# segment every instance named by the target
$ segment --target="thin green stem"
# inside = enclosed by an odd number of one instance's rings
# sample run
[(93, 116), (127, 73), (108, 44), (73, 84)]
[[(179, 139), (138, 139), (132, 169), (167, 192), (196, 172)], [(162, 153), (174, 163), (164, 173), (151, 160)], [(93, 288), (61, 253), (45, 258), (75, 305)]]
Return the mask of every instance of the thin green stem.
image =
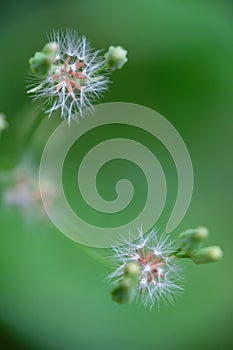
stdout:
[(178, 249), (177, 250), (170, 253), (169, 256), (169, 257), (174, 256), (176, 256), (179, 252), (180, 254), (181, 249), (180, 248)]
[(169, 256), (170, 257), (175, 256), (173, 257), (180, 258), (190, 258), (190, 255), (186, 254), (181, 254), (182, 249), (180, 248), (177, 249), (177, 250), (170, 253)]
[(42, 112), (40, 112), (36, 117), (34, 121), (32, 122), (31, 126), (27, 132), (25, 137), (23, 141), (22, 150), (23, 151), (27, 148), (35, 134), (35, 133), (42, 122), (44, 118)]
[(105, 71), (107, 67), (109, 67), (107, 63), (106, 62), (103, 66), (96, 71), (95, 70), (94, 75), (98, 75)]

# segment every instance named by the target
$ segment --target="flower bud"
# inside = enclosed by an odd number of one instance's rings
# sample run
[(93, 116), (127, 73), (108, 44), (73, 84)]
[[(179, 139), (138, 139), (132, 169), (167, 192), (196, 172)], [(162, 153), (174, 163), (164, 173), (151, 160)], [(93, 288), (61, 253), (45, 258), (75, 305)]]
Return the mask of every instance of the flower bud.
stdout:
[(140, 267), (137, 263), (133, 262), (129, 262), (125, 267), (125, 269), (123, 277), (118, 283), (116, 287), (111, 291), (112, 299), (117, 302), (122, 304), (123, 303), (129, 303), (133, 301), (135, 294), (136, 289), (138, 285), (138, 281), (140, 272)]
[(131, 278), (138, 278), (140, 272), (140, 268), (138, 264), (133, 262), (131, 262), (127, 264), (125, 271), (125, 275), (130, 277)]
[(208, 236), (209, 232), (207, 228), (205, 227), (199, 227), (195, 229), (190, 229), (180, 234), (179, 239), (180, 237), (180, 247), (183, 253), (186, 254), (190, 254), (191, 252), (196, 250), (200, 248), (202, 244), (203, 240), (205, 240)]
[(129, 303), (133, 301), (135, 293), (135, 289), (133, 285), (132, 287), (132, 282), (131, 278), (123, 278), (115, 288), (111, 291), (112, 299), (118, 303), (122, 304), (125, 303)]
[(48, 43), (43, 47), (42, 52), (47, 56), (50, 58), (52, 64), (54, 62), (58, 51), (58, 44), (55, 42), (50, 42)]
[(33, 57), (29, 59), (30, 67), (32, 72), (38, 75), (46, 75), (50, 69), (51, 67), (51, 63), (48, 57), (42, 52), (36, 52), (34, 56)]
[(196, 251), (192, 253), (191, 258), (192, 259), (194, 263), (199, 264), (207, 263), (209, 262), (213, 262), (217, 261), (221, 259), (223, 255), (221, 248), (218, 246), (209, 246)]
[(105, 55), (106, 64), (109, 66), (111, 70), (121, 69), (128, 60), (126, 56), (127, 55), (127, 51), (122, 47), (120, 46), (114, 47), (116, 46), (110, 46), (108, 51)]
[(47, 74), (51, 68), (53, 63), (54, 63), (58, 49), (58, 45), (54, 42), (50, 42), (52, 43), (47, 43), (44, 47), (41, 52), (36, 52), (34, 56), (29, 59), (30, 67), (32, 72), (39, 75), (43, 75), (42, 76)]

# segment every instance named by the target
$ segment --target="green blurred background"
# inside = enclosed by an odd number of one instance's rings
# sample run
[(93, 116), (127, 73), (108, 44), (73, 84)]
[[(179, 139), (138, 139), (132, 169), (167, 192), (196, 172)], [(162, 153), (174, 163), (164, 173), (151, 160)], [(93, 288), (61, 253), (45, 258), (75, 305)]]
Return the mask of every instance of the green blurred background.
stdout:
[[(232, 328), (233, 321), (232, 236), (232, 192), (233, 67), (233, 2), (229, 0), (191, 0), (187, 1), (171, 0), (118, 1), (94, 0), (9, 1), (3, 0), (0, 6), (0, 111), (7, 115), (10, 126), (1, 139), (0, 148), (1, 157), (13, 160), (20, 146), (21, 137), (33, 118), (34, 107), (25, 92), (25, 75), (28, 70), (28, 58), (46, 42), (46, 33), (54, 29), (71, 27), (86, 35), (94, 47), (107, 49), (110, 44), (124, 46), (129, 51), (129, 62), (123, 70), (114, 74), (110, 91), (106, 94), (104, 102), (116, 101), (137, 103), (152, 108), (166, 117), (177, 129), (183, 138), (190, 152), (194, 167), (195, 183), (193, 198), (187, 214), (174, 234), (186, 228), (206, 225), (210, 230), (209, 244), (218, 244), (224, 249), (224, 259), (217, 264), (201, 266), (186, 262), (185, 292), (174, 305), (161, 305), (160, 311), (154, 310), (150, 312), (135, 304), (121, 306), (112, 302), (108, 292), (108, 285), (104, 280), (109, 268), (96, 262), (76, 243), (67, 238), (55, 229), (51, 223), (27, 225), (17, 211), (6, 211), (2, 207), (0, 216), (0, 349), (50, 350), (129, 349), (231, 349), (233, 341)], [(50, 133), (58, 123), (56, 118), (44, 121), (33, 144), (38, 155)], [(176, 185), (174, 169), (158, 146), (158, 151), (167, 169), (171, 192), (174, 198)]]

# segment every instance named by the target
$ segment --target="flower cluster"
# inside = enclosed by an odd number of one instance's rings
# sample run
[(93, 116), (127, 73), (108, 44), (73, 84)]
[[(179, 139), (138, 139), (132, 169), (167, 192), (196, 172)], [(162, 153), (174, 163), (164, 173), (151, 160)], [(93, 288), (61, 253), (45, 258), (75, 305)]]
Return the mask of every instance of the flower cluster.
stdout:
[[(73, 113), (78, 112), (82, 114), (83, 108), (92, 108), (92, 102), (98, 100), (102, 92), (107, 89), (108, 79), (104, 73), (97, 74), (102, 68), (104, 64), (104, 57), (100, 56), (98, 51), (91, 49), (89, 44), (84, 36), (79, 38), (76, 32), (72, 31), (68, 31), (64, 33), (55, 32), (49, 37), (51, 46), (51, 52), (56, 51), (54, 57), (48, 70), (45, 74), (34, 74), (35, 81), (32, 87), (28, 92), (35, 93), (35, 99), (46, 98), (49, 106), (47, 110), (50, 116), (55, 110), (61, 110), (61, 117), (70, 119)], [(39, 58), (37, 54), (32, 58), (30, 64), (34, 67)], [(41, 52), (48, 50), (47, 45)], [(45, 54), (44, 62), (48, 56), (49, 56)], [(42, 63), (39, 67), (43, 66)], [(43, 60), (43, 55), (41, 59)]]
[(146, 307), (152, 308), (156, 301), (159, 305), (160, 300), (167, 302), (172, 302), (175, 296), (179, 295), (183, 290), (181, 283), (182, 277), (180, 263), (181, 259), (188, 258), (197, 264), (209, 263), (220, 260), (222, 256), (222, 249), (218, 246), (210, 246), (202, 248), (203, 241), (208, 237), (208, 230), (204, 227), (197, 227), (199, 228), (187, 230), (179, 235), (176, 248), (168, 235), (163, 234), (159, 236), (155, 230), (147, 234), (143, 235), (142, 227), (139, 230), (139, 239), (135, 242), (128, 241), (124, 246), (118, 246), (114, 248), (113, 260), (117, 266), (115, 270), (108, 277), (112, 281), (113, 287), (111, 293), (113, 300), (119, 303), (129, 303), (136, 299)]
[(109, 277), (113, 282), (112, 296), (114, 301), (121, 302), (129, 302), (135, 299), (142, 303), (144, 306), (152, 308), (155, 302), (162, 300), (172, 302), (175, 296), (181, 293), (183, 289), (181, 285), (181, 270), (173, 254), (174, 250), (169, 236), (165, 235), (158, 236), (155, 230), (144, 236), (141, 228), (139, 232), (140, 238), (135, 242), (129, 242), (124, 246), (114, 248), (114, 260), (118, 265), (115, 271)]
[(111, 46), (108, 53), (104, 56), (98, 51), (92, 49), (84, 36), (80, 37), (75, 31), (67, 30), (65, 33), (61, 32), (53, 32), (49, 37), (49, 43), (45, 45), (42, 51), (36, 53), (29, 61), (32, 73), (32, 84), (30, 85), (28, 93), (33, 95), (35, 100), (39, 99), (43, 99), (46, 105), (46, 112), (50, 115), (55, 111), (60, 110), (61, 118), (68, 119), (69, 124), (71, 119), (77, 118), (77, 113), (82, 116), (84, 108), (88, 112), (92, 112), (94, 108), (94, 104), (99, 100), (103, 92), (107, 91), (109, 80), (109, 72), (116, 69), (121, 69), (128, 59), (126, 57), (127, 51), (120, 47), (115, 47)]
[(189, 229), (179, 235), (179, 247), (176, 253), (176, 257), (181, 258), (190, 258), (194, 263), (199, 264), (207, 263), (217, 261), (221, 259), (223, 254), (221, 248), (218, 246), (212, 246), (202, 247), (204, 242), (209, 235), (209, 230), (205, 227), (199, 227), (195, 229)]

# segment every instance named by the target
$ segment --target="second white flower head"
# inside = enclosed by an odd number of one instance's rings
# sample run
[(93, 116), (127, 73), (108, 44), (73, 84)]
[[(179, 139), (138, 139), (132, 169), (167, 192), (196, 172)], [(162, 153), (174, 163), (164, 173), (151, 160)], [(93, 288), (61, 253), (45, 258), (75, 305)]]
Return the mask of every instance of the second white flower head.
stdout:
[(116, 270), (108, 277), (113, 280), (113, 285), (116, 286), (120, 284), (125, 277), (125, 272), (127, 271), (129, 264), (133, 264), (138, 267), (139, 274), (136, 288), (134, 298), (138, 299), (144, 306), (152, 308), (155, 302), (159, 302), (160, 300), (169, 301), (173, 301), (175, 295), (180, 294), (182, 288), (179, 283), (181, 278), (180, 273), (180, 269), (177, 265), (176, 260), (172, 254), (175, 251), (172, 248), (172, 243), (167, 235), (158, 236), (156, 232), (153, 230), (148, 234), (144, 236), (141, 228), (139, 231), (140, 237), (137, 242), (128, 242), (125, 246), (114, 248), (114, 261), (116, 262), (117, 266)]

